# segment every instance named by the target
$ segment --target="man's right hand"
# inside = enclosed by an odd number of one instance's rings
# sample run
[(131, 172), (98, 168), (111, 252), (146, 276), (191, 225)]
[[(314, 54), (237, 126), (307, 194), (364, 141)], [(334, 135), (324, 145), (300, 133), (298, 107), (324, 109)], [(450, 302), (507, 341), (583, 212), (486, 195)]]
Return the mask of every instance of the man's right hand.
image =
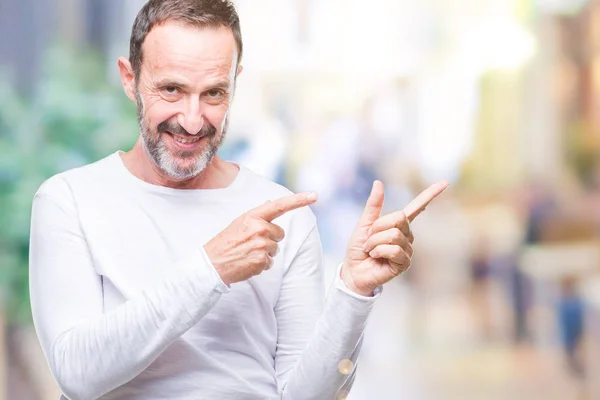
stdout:
[(270, 268), (272, 264), (272, 259), (278, 252), (278, 244), (286, 235), (281, 227), (272, 223), (273, 220), (292, 210), (313, 204), (317, 199), (317, 195), (313, 193), (302, 193), (286, 196), (274, 201), (269, 201), (262, 205), (247, 212), (235, 220), (225, 229), (203, 246), (216, 271), (226, 285), (246, 280), (253, 276), (257, 275)]

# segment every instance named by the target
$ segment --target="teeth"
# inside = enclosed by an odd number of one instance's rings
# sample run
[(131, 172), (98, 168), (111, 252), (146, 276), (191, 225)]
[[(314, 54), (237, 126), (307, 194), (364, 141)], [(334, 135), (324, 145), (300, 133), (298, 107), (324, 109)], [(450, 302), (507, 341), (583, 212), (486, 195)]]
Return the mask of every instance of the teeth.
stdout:
[(175, 136), (173, 136), (176, 141), (180, 143), (186, 144), (187, 143), (193, 143), (198, 141), (199, 139), (200, 141), (200, 137), (195, 138), (191, 139), (185, 139)]

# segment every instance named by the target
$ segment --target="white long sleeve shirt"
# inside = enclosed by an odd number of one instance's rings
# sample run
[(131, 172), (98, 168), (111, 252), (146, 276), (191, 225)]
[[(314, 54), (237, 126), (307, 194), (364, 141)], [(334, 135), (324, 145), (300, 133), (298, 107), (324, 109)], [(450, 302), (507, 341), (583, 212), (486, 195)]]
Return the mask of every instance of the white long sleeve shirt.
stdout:
[(225, 286), (204, 251), (202, 246), (245, 211), (291, 193), (286, 189), (242, 167), (233, 183), (225, 189), (180, 190), (149, 184), (130, 174), (117, 151), (101, 161), (56, 175), (45, 182), (35, 195), (32, 213), (30, 259), (30, 293), (35, 327), (52, 374), (66, 399), (152, 400), (157, 399), (291, 399), (332, 400), (351, 387), (354, 374), (337, 368), (341, 360), (356, 360), (366, 320), (379, 294), (369, 299), (352, 293), (343, 284), (338, 273), (325, 301), (321, 245), (314, 216), (308, 207), (292, 211), (274, 221), (287, 232), (271, 269), (246, 281)]

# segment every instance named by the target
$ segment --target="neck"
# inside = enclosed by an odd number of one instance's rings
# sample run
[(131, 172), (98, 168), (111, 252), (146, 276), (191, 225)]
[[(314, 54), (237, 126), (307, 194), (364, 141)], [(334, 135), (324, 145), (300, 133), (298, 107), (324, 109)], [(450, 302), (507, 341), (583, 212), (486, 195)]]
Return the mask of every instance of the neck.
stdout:
[(237, 175), (239, 168), (235, 165), (225, 161), (216, 155), (206, 167), (199, 175), (183, 180), (176, 180), (164, 173), (153, 161), (147, 153), (140, 138), (136, 143), (132, 150), (121, 155), (124, 164), (131, 174), (139, 179), (151, 184), (178, 189), (218, 189), (228, 187), (233, 181)]

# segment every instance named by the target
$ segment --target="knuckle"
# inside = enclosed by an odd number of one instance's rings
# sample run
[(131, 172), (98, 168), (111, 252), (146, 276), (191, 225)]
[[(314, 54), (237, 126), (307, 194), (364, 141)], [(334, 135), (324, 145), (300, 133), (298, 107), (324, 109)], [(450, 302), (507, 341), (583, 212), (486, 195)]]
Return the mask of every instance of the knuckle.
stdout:
[(398, 215), (398, 220), (397, 220), (399, 224), (403, 224), (407, 223), (407, 217), (405, 213), (401, 211)]
[(241, 224), (243, 232), (247, 232), (251, 230), (252, 227), (254, 222), (254, 218), (250, 216), (246, 215), (244, 215), (238, 220), (239, 224)]
[(262, 252), (257, 252), (253, 255), (252, 260), (252, 264), (256, 266), (262, 266), (262, 265), (264, 261), (264, 256)]
[(261, 269), (263, 266), (265, 258), (265, 251), (260, 249), (255, 249), (249, 257), (248, 257), (250, 264)]
[(267, 255), (272, 256), (274, 253), (274, 247), (273, 243), (270, 243), (266, 245), (264, 249)]
[(280, 213), (284, 213), (286, 211), (286, 207), (285, 204), (281, 203), (277, 203), (275, 207), (277, 212)]
[(260, 221), (256, 220), (252, 223), (252, 225), (251, 230), (253, 234), (253, 236), (258, 237), (263, 237), (267, 233), (267, 229), (264, 224), (260, 223)]
[(263, 257), (263, 268), (266, 270), (270, 269), (272, 265), (272, 259), (268, 254), (264, 254)]
[(374, 232), (378, 232), (380, 229), (381, 222), (380, 224), (379, 220), (376, 220), (371, 226), (371, 230)]
[(281, 227), (277, 227), (277, 234), (279, 239), (282, 240), (285, 238), (285, 232)]
[(250, 216), (245, 217), (242, 222), (243, 222), (245, 226), (252, 230), (256, 230), (256, 229), (259, 224), (259, 222), (257, 218)]
[(405, 255), (404, 252), (401, 247), (397, 246), (396, 246), (393, 251), (392, 253), (394, 258), (400, 258)]
[(399, 215), (396, 225), (399, 228), (405, 227), (405, 229), (410, 229), (409, 222), (407, 217), (403, 212)]
[(258, 242), (257, 247), (261, 250), (265, 251), (269, 249), (270, 245), (270, 241), (267, 239), (261, 236), (257, 241)]
[(259, 224), (257, 227), (257, 233), (264, 236), (264, 235), (268, 234), (269, 230), (268, 231), (268, 226), (265, 224)]
[(249, 220), (254, 218), (252, 214), (248, 212), (241, 215), (236, 218), (235, 221), (241, 222), (243, 223)]

